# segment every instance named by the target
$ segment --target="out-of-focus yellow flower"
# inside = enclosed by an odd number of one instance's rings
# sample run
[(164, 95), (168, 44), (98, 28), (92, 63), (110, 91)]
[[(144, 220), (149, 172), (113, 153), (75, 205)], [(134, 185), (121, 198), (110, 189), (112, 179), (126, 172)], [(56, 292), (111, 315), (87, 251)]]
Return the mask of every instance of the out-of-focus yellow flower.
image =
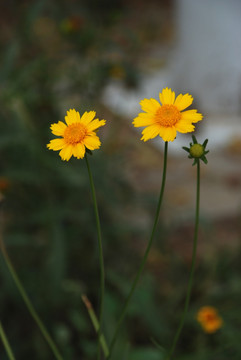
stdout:
[(203, 119), (202, 114), (197, 112), (197, 110), (190, 110), (182, 111), (191, 105), (193, 101), (193, 97), (189, 94), (179, 94), (175, 100), (175, 93), (169, 88), (165, 88), (159, 95), (159, 97), (161, 104), (156, 100), (154, 98), (141, 100), (140, 104), (142, 109), (146, 113), (141, 113), (134, 119), (133, 123), (135, 127), (146, 127), (142, 132), (142, 136), (141, 140), (146, 141), (159, 135), (164, 141), (173, 141), (176, 136), (176, 132), (184, 133), (193, 132), (195, 128), (193, 124)]
[(55, 151), (61, 150), (59, 154), (62, 160), (66, 160), (67, 161), (73, 156), (79, 159), (85, 157), (86, 148), (90, 150), (94, 150), (99, 148), (101, 144), (99, 137), (95, 134), (98, 128), (105, 125), (106, 121), (104, 120), (94, 119), (96, 113), (95, 111), (85, 112), (80, 118), (80, 113), (74, 109), (70, 109), (65, 117), (66, 124), (60, 121), (57, 123), (51, 125), (51, 130), (53, 134), (62, 137), (50, 141), (47, 147)]
[(214, 333), (223, 326), (223, 321), (222, 319), (215, 308), (210, 306), (205, 306), (200, 308), (197, 314), (197, 320), (200, 324), (205, 332), (208, 333)]

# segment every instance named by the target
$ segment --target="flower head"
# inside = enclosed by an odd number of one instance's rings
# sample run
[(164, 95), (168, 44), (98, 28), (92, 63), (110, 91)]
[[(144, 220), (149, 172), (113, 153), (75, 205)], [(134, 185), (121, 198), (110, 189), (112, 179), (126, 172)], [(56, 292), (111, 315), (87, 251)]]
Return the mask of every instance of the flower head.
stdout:
[(134, 120), (133, 123), (135, 127), (146, 127), (142, 132), (142, 136), (141, 140), (146, 141), (159, 135), (164, 141), (173, 141), (176, 136), (176, 132), (184, 133), (193, 132), (195, 128), (193, 124), (203, 119), (202, 114), (197, 112), (197, 110), (190, 110), (182, 111), (191, 105), (193, 101), (193, 97), (189, 94), (179, 94), (175, 100), (175, 92), (168, 88), (164, 88), (159, 95), (159, 97), (161, 104), (156, 100), (152, 98), (150, 99), (145, 99), (140, 102), (141, 107), (144, 112), (139, 114)]
[(84, 158), (86, 150), (94, 150), (99, 148), (101, 144), (99, 137), (95, 134), (98, 128), (105, 125), (106, 121), (104, 120), (94, 119), (95, 115), (96, 115), (95, 111), (85, 112), (80, 118), (80, 114), (74, 109), (70, 109), (65, 117), (66, 124), (60, 121), (57, 123), (51, 125), (51, 130), (53, 134), (62, 137), (50, 141), (50, 143), (46, 147), (55, 151), (61, 150), (59, 154), (62, 160), (66, 160), (67, 161), (73, 156), (79, 159)]
[(183, 147), (183, 149), (189, 153), (189, 156), (187, 156), (191, 159), (194, 159), (193, 165), (197, 164), (197, 162), (199, 159), (203, 161), (206, 165), (208, 163), (207, 159), (205, 155), (210, 151), (205, 149), (208, 142), (208, 139), (205, 140), (203, 144), (199, 144), (197, 141), (196, 137), (193, 135), (192, 134), (193, 143), (190, 143), (190, 147)]
[(200, 308), (197, 314), (197, 320), (201, 325), (203, 329), (206, 333), (213, 333), (215, 332), (222, 327), (223, 323), (222, 319), (215, 308), (210, 306), (205, 306)]

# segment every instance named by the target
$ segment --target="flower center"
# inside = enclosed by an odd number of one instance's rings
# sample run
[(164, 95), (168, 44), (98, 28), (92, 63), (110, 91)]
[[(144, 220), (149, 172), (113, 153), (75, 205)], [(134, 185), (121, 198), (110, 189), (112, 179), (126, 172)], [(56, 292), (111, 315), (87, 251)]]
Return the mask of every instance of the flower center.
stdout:
[(170, 105), (164, 104), (166, 105), (162, 105), (156, 112), (155, 117), (156, 122), (163, 126), (167, 127), (175, 125), (181, 118), (181, 114), (180, 112), (175, 105)]
[(193, 144), (190, 148), (190, 154), (195, 158), (200, 158), (203, 154), (204, 156), (204, 147), (200, 144)]
[(216, 316), (214, 314), (208, 313), (210, 314), (206, 314), (206, 319), (204, 319), (208, 322), (212, 322), (216, 320)]
[(64, 134), (64, 140), (69, 144), (75, 144), (81, 142), (85, 137), (87, 133), (87, 129), (86, 128), (83, 124), (79, 123), (73, 123), (66, 128)]

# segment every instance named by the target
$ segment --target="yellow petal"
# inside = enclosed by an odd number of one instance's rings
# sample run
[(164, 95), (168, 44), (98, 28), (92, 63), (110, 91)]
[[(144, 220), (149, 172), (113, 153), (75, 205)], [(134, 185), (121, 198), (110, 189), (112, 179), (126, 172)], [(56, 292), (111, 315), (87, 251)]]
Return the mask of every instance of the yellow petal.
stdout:
[(134, 127), (138, 127), (147, 126), (154, 124), (154, 116), (147, 113), (140, 113), (133, 121), (133, 123)]
[(147, 127), (142, 131), (142, 135), (143, 135), (141, 139), (141, 140), (146, 141), (155, 137), (159, 135), (160, 129), (160, 125), (156, 124), (152, 125), (151, 125)]
[(142, 110), (148, 113), (150, 113), (154, 115), (159, 107), (160, 107), (160, 105), (158, 101), (152, 98), (150, 99), (145, 99), (140, 101), (140, 103)]
[(161, 127), (161, 130), (159, 132), (159, 136), (163, 138), (162, 139), (166, 142), (167, 141), (173, 141), (176, 137), (176, 130), (174, 126), (172, 127)]
[(73, 145), (68, 145), (66, 146), (61, 150), (59, 154), (62, 160), (66, 160), (67, 161), (72, 157), (73, 153)]
[(95, 136), (86, 136), (83, 142), (84, 142), (84, 145), (90, 150), (98, 149), (100, 147), (101, 143), (99, 139), (99, 137), (94, 135)]
[(78, 112), (74, 109), (69, 109), (71, 110), (67, 111), (67, 116), (65, 116), (65, 120), (67, 124), (67, 125), (71, 125), (69, 124), (80, 122), (80, 116), (79, 112)]
[(84, 158), (85, 152), (85, 146), (81, 143), (79, 143), (74, 146), (73, 147), (73, 156), (74, 156), (79, 159), (82, 158), (80, 159)]
[(81, 123), (83, 123), (85, 125), (89, 124), (91, 120), (92, 121), (93, 120), (96, 114), (96, 112), (94, 111), (88, 111), (90, 112), (86, 112), (82, 115), (81, 119)]
[(64, 134), (64, 132), (67, 127), (63, 122), (59, 121), (60, 122), (51, 125), (50, 128), (53, 134), (59, 136), (63, 136)]
[(188, 107), (192, 104), (193, 100), (193, 97), (189, 94), (183, 94), (185, 95), (180, 94), (176, 99), (174, 103), (174, 104), (180, 111)]
[(60, 139), (55, 139), (51, 140), (49, 144), (47, 144), (47, 148), (55, 151), (63, 149), (66, 145), (66, 143), (64, 139), (62, 138)]
[(100, 127), (105, 125), (106, 121), (104, 120), (103, 120), (96, 119), (92, 121), (87, 125), (87, 129), (89, 133), (90, 132), (94, 131)]
[(183, 120), (187, 120), (195, 123), (196, 122), (200, 121), (201, 119), (202, 121), (203, 115), (201, 113), (197, 113), (197, 110), (186, 110), (188, 111), (181, 112), (181, 117), (182, 115), (181, 119)]
[(182, 119), (177, 123), (175, 125), (176, 130), (180, 132), (181, 133), (188, 133), (194, 131), (195, 127), (190, 121), (182, 120)]
[(173, 92), (170, 88), (166, 88), (164, 89), (163, 89), (161, 93), (159, 95), (160, 100), (163, 106), (165, 104), (170, 104), (170, 105), (174, 103), (175, 97), (175, 92)]

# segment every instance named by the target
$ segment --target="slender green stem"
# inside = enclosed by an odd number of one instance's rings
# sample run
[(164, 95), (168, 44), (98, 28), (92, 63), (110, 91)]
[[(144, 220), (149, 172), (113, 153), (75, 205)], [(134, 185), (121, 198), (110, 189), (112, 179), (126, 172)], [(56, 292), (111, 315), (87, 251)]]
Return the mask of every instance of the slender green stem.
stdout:
[(100, 300), (99, 321), (98, 342), (98, 359), (100, 359), (100, 345), (102, 329), (103, 315), (104, 294), (105, 292), (105, 275), (104, 266), (103, 251), (102, 247), (101, 230), (99, 215), (96, 197), (95, 188), (92, 175), (90, 168), (88, 158), (86, 153), (85, 158), (89, 176), (90, 184), (92, 195), (94, 205), (94, 209), (96, 221), (97, 231), (98, 241), (99, 253), (100, 275)]
[(2, 326), (1, 321), (0, 323), (0, 336), (2, 340), (3, 344), (9, 359), (11, 360), (15, 360), (15, 358), (13, 354), (12, 350), (7, 339), (6, 335)]
[(178, 340), (182, 329), (184, 325), (185, 320), (189, 305), (194, 274), (196, 257), (197, 243), (198, 236), (199, 218), (200, 195), (200, 161), (198, 158), (197, 163), (197, 177), (196, 198), (196, 203), (195, 224), (193, 247), (192, 260), (189, 280), (188, 285), (187, 293), (185, 301), (184, 309), (180, 322), (179, 326), (177, 330), (170, 350), (166, 359), (167, 360), (171, 360), (173, 354)]
[[(90, 317), (92, 323), (96, 332), (99, 333), (99, 323), (93, 308), (92, 305), (88, 299), (85, 295), (82, 295), (82, 299), (86, 307)], [(102, 348), (105, 358), (108, 357), (109, 353), (108, 344), (107, 346), (106, 340), (103, 334), (101, 332), (100, 337), (100, 344)]]
[(134, 280), (130, 291), (125, 302), (119, 319), (110, 345), (110, 350), (109, 348), (110, 353), (108, 359), (109, 360), (111, 359), (113, 348), (117, 339), (118, 333), (127, 311), (127, 309), (133, 294), (138, 283), (140, 277), (142, 273), (149, 254), (152, 244), (156, 229), (158, 221), (161, 206), (165, 187), (166, 176), (167, 160), (168, 146), (168, 142), (165, 142), (164, 158), (163, 167), (162, 181), (159, 199), (156, 211), (156, 213), (152, 230), (150, 238), (148, 243), (143, 257), (138, 271)]
[(56, 359), (60, 360), (64, 360), (63, 359), (58, 350), (55, 344), (40, 318), (39, 317), (30, 300), (21, 283), (8, 255), (7, 251), (5, 247), (2, 239), (0, 239), (0, 248), (8, 268), (13, 280), (14, 280), (15, 284), (19, 291), (31, 315), (37, 324), (43, 336), (49, 345)]

